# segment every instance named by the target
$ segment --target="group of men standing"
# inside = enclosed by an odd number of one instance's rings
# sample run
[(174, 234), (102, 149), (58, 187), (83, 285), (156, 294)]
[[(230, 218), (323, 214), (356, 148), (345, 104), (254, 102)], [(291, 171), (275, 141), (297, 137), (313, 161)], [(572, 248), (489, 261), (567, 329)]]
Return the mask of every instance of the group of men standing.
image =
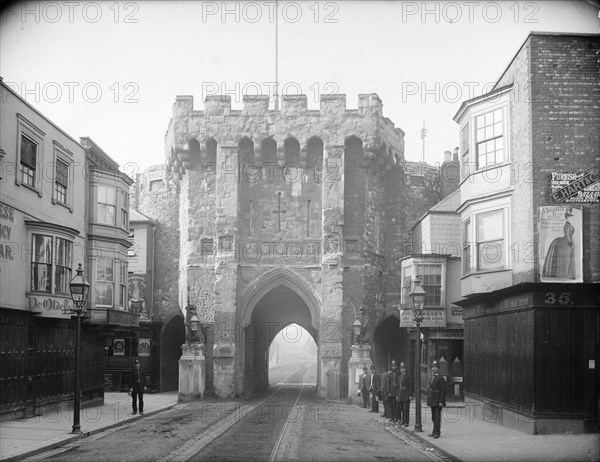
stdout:
[[(367, 367), (363, 367), (363, 372), (359, 378), (359, 390), (363, 401), (362, 408), (369, 408), (371, 412), (379, 412), (379, 400), (382, 400), (384, 407), (383, 417), (404, 427), (408, 427), (410, 422), (410, 401), (414, 395), (414, 381), (404, 362), (397, 364), (396, 360), (392, 360), (391, 369), (383, 373), (377, 373), (375, 366), (371, 365), (370, 372)], [(428, 435), (439, 439), (441, 427), (441, 408), (446, 405), (446, 381), (439, 373), (438, 361), (434, 361), (432, 368), (432, 376), (428, 384), (427, 405), (432, 408), (433, 432)]]

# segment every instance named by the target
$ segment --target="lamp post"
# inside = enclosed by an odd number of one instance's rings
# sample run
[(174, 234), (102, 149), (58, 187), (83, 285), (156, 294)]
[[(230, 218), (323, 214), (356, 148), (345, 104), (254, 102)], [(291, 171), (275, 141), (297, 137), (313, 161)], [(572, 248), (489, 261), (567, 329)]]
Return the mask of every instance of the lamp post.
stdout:
[(421, 358), (420, 335), (420, 325), (424, 318), (423, 309), (426, 293), (420, 284), (421, 281), (418, 275), (414, 280), (414, 286), (409, 296), (411, 298), (413, 311), (413, 319), (416, 324), (417, 332), (416, 331), (415, 354), (415, 386), (416, 390), (415, 397), (415, 432), (422, 432), (421, 415), (421, 393), (420, 366)]
[(76, 315), (77, 319), (76, 347), (75, 370), (74, 416), (73, 421), (72, 433), (81, 433), (80, 424), (80, 370), (80, 346), (81, 324), (81, 318), (85, 313), (88, 294), (90, 285), (83, 275), (83, 271), (81, 262), (76, 271), (76, 276), (70, 281), (69, 286), (72, 300), (74, 305), (73, 308), (69, 307), (63, 308), (63, 314)]

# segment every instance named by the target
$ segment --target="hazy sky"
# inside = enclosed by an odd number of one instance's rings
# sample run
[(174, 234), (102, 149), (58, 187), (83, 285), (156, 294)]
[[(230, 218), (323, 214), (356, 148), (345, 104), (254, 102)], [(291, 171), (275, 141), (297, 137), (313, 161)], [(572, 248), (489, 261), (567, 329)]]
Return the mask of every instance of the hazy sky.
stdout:
[[(164, 160), (164, 137), (176, 95), (193, 95), (195, 108), (202, 109), (205, 95), (230, 93), (234, 109), (241, 109), (243, 93), (271, 95), (275, 78), (275, 25), (274, 2), (164, 2), (156, 1), (116, 2), (58, 1), (14, 4), (0, 18), (0, 73), (6, 84), (17, 90), (25, 99), (73, 137), (90, 136), (131, 175)], [(599, 33), (598, 3), (581, 1), (491, 2), (484, 1), (430, 2), (327, 2), (279, 2), (279, 89), (288, 94), (307, 93), (309, 109), (318, 109), (319, 94), (346, 93), (348, 108), (356, 108), (359, 93), (377, 93), (383, 102), (383, 113), (405, 132), (405, 158), (420, 161), (422, 153), (420, 133), (424, 120), (427, 126), (426, 161), (434, 163), (443, 161), (443, 151), (458, 146), (458, 129), (452, 119), (461, 102), (489, 90), (518, 50), (530, 31)]]

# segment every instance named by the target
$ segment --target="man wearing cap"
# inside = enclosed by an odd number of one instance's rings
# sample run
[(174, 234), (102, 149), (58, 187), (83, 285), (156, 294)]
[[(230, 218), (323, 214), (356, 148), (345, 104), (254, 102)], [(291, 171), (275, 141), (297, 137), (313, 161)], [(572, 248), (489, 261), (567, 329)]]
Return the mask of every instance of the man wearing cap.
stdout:
[(362, 408), (368, 408), (369, 400), (369, 393), (370, 377), (367, 366), (365, 366), (362, 373), (359, 378), (359, 390), (361, 394), (363, 402)]
[(379, 413), (379, 406), (378, 395), (381, 383), (380, 376), (377, 372), (375, 365), (372, 364), (370, 368), (370, 382), (369, 389), (371, 401), (370, 412), (374, 412)]
[(388, 371), (386, 379), (387, 381), (386, 389), (387, 393), (386, 399), (388, 400), (388, 418), (393, 422), (398, 422), (397, 401), (397, 391), (398, 387), (397, 385), (398, 381), (397, 364), (395, 359), (393, 359), (391, 365), (391, 371)]
[(132, 397), (132, 415), (137, 414), (138, 408), (138, 400), (139, 402), (139, 412), (143, 417), (144, 408), (143, 395), (146, 388), (145, 383), (145, 376), (144, 372), (141, 368), (140, 361), (136, 359), (130, 374), (130, 384), (129, 393)]
[(410, 397), (414, 394), (414, 385), (412, 377), (407, 370), (404, 362), (401, 362), (399, 367), (400, 371), (398, 382), (398, 395), (397, 399), (398, 403), (398, 412), (400, 424), (408, 428), (409, 422)]
[(431, 407), (433, 426), (433, 432), (427, 435), (434, 438), (440, 438), (441, 422), (441, 413), (442, 407), (446, 405), (446, 381), (439, 373), (439, 366), (437, 361), (434, 361), (432, 365), (432, 376), (429, 383), (427, 395), (427, 405)]

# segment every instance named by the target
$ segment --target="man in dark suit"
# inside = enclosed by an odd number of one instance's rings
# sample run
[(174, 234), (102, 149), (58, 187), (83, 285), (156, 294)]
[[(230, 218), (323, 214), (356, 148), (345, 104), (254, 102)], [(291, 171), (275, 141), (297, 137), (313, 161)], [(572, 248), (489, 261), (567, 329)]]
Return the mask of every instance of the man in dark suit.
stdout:
[(371, 405), (370, 412), (374, 412), (379, 413), (379, 406), (378, 395), (380, 390), (381, 382), (381, 378), (379, 373), (377, 373), (375, 365), (371, 365), (370, 372), (370, 384), (369, 389), (371, 401)]
[(130, 385), (129, 392), (132, 397), (132, 408), (133, 410), (132, 415), (137, 414), (138, 408), (138, 399), (139, 401), (139, 409), (140, 415), (143, 415), (144, 408), (143, 395), (146, 388), (145, 377), (144, 371), (141, 369), (141, 365), (138, 359), (136, 359), (130, 374)]
[(409, 421), (410, 398), (414, 393), (414, 385), (412, 377), (405, 366), (404, 362), (401, 362), (399, 368), (400, 372), (398, 382), (398, 394), (397, 398), (398, 404), (398, 412), (401, 426), (408, 427)]
[(386, 385), (387, 396), (385, 397), (388, 401), (388, 418), (393, 422), (398, 422), (397, 397), (398, 381), (397, 364), (395, 359), (393, 359), (391, 365), (391, 371), (388, 371), (386, 379), (387, 379), (387, 387)]
[(432, 376), (429, 383), (427, 397), (427, 405), (431, 407), (433, 426), (433, 431), (428, 436), (436, 438), (440, 438), (441, 422), (441, 413), (442, 407), (446, 405), (446, 381), (439, 373), (439, 366), (437, 361), (434, 361), (432, 365)]
[(363, 373), (359, 377), (359, 390), (361, 394), (363, 403), (362, 408), (368, 408), (369, 400), (369, 392), (370, 376), (368, 372), (368, 368), (363, 366)]

